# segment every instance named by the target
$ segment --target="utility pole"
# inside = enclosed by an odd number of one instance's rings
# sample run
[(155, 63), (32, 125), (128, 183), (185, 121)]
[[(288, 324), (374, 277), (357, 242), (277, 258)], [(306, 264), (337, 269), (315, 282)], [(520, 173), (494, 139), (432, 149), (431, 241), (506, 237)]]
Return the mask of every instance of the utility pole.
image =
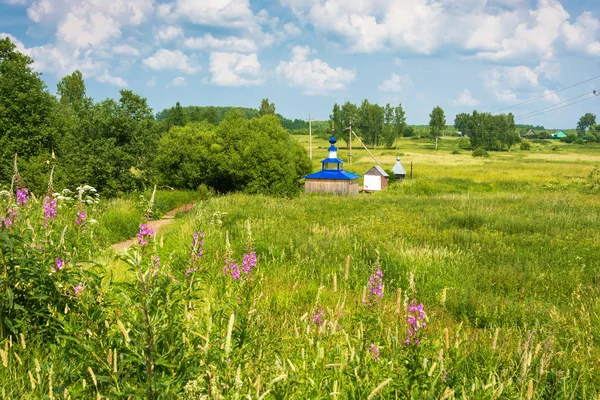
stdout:
[(352, 164), (352, 133), (353, 135), (352, 128), (352, 119), (350, 119), (349, 122), (349, 127), (345, 128), (345, 130), (349, 130), (349, 163)]
[(312, 153), (312, 128), (311, 123), (312, 119), (310, 113), (309, 114), (309, 152), (310, 160), (312, 161), (313, 158)]

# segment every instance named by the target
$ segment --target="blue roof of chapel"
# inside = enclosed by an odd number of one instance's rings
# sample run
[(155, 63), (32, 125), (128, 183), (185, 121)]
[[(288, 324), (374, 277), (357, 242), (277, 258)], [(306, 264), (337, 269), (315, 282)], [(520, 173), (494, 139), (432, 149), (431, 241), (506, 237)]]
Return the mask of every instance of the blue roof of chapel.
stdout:
[(309, 179), (324, 179), (345, 180), (352, 180), (357, 179), (361, 176), (347, 171), (339, 170), (323, 170), (303, 177)]

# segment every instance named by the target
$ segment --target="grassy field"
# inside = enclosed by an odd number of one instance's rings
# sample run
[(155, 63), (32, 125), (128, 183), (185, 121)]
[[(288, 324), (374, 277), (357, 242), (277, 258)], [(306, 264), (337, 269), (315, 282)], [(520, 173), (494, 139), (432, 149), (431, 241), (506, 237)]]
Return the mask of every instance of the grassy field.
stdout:
[[(175, 311), (158, 300), (153, 335), (170, 344), (152, 347), (166, 358), (151, 365), (169, 384), (154, 383), (155, 398), (483, 398), (598, 398), (600, 394), (600, 193), (589, 186), (590, 173), (600, 161), (600, 147), (549, 142), (532, 144), (532, 150), (495, 153), (484, 159), (471, 157), (471, 151), (458, 149), (459, 138), (442, 138), (437, 152), (432, 141), (402, 139), (397, 148), (372, 150), (385, 169), (390, 169), (399, 155), (408, 171), (413, 162), (413, 180), (391, 185), (387, 191), (348, 197), (303, 194), (293, 200), (236, 194), (201, 200), (193, 214), (178, 217), (178, 221), (153, 244), (171, 280), (187, 282), (192, 233), (204, 232), (204, 250), (195, 280), (188, 284), (195, 296), (180, 306), (186, 323), (169, 322), (177, 331), (172, 338), (161, 317)], [(33, 342), (26, 351), (14, 345), (22, 364), (12, 359), (7, 368), (0, 367), (0, 384), (5, 398), (63, 398), (63, 387), (83, 398), (145, 396), (144, 369), (132, 362), (132, 371), (116, 373), (83, 357), (66, 357), (60, 347)], [(136, 352), (143, 354), (144, 323), (133, 307), (130, 321), (124, 313), (106, 312), (107, 326), (114, 326), (118, 315), (129, 329), (133, 344), (129, 345), (116, 327), (85, 346), (86, 351), (100, 354), (114, 348), (134, 360)], [(223, 258), (228, 254), (239, 261), (250, 245), (257, 253), (257, 263), (251, 277), (237, 281), (223, 275)], [(106, 265), (104, 282), (134, 282), (136, 274), (106, 252), (96, 258)], [(418, 328), (419, 345), (403, 343), (409, 336), (407, 318), (417, 315), (408, 307), (413, 299), (424, 306), (427, 324)], [(362, 174), (376, 164), (364, 149), (354, 149), (354, 163), (345, 169)], [(379, 268), (383, 275), (382, 299), (367, 290), (369, 279)], [(42, 360), (42, 381), (32, 390), (27, 371), (35, 371), (34, 359)], [(317, 169), (329, 143), (315, 139), (313, 165)], [(94, 388), (86, 369), (91, 365), (101, 378)], [(176, 357), (172, 355), (178, 339), (187, 350)], [(45, 384), (52, 366), (56, 391)], [(307, 146), (308, 137), (296, 135), (296, 139)], [(348, 160), (347, 150), (341, 149), (339, 157)], [(232, 246), (229, 254), (226, 249), (226, 234)], [(248, 244), (250, 224), (252, 244)]]

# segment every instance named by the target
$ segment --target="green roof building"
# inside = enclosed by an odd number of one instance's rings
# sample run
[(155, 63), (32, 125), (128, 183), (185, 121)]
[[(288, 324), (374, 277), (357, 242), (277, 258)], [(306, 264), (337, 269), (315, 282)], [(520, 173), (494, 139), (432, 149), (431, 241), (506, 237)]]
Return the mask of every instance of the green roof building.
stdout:
[(563, 138), (567, 136), (563, 131), (558, 131), (551, 135), (552, 140), (553, 139), (559, 139)]

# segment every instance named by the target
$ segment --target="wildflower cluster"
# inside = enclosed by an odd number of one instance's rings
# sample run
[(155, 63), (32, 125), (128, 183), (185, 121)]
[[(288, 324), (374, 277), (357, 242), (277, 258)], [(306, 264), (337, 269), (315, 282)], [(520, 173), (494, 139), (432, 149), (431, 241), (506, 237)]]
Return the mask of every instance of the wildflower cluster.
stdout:
[(251, 274), (252, 270), (256, 265), (256, 254), (253, 250), (248, 254), (244, 254), (243, 256), (242, 267), (242, 271), (247, 275)]
[(22, 188), (24, 189), (17, 189), (16, 194), (17, 205), (20, 206), (27, 206), (28, 199), (29, 193), (27, 188)]
[(81, 284), (79, 284), (73, 288), (75, 297), (79, 297), (79, 295), (83, 292), (84, 288)]
[(192, 237), (191, 253), (192, 261), (192, 267), (186, 270), (184, 274), (186, 277), (192, 274), (197, 271), (197, 263), (200, 258), (204, 253), (203, 244), (204, 246), (204, 233), (199, 232), (193, 234)]
[(313, 323), (318, 326), (322, 325), (324, 321), (323, 320), (324, 312), (321, 310), (319, 310), (314, 316), (313, 314), (312, 321)]
[(15, 219), (18, 215), (18, 210), (14, 208), (10, 208), (5, 216), (1, 217), (0, 222), (0, 227), (4, 226), (8, 229), (12, 226)]
[(47, 223), (49, 221), (57, 218), (57, 203), (56, 199), (49, 196), (47, 196), (44, 200), (44, 207), (43, 205), (44, 213), (44, 218)]
[(373, 360), (376, 361), (378, 360), (380, 354), (380, 350), (379, 350), (377, 345), (373, 343), (373, 344), (370, 345), (368, 349), (369, 353), (371, 353)]
[(416, 300), (413, 300), (412, 304), (408, 306), (408, 314), (407, 318), (408, 326), (407, 330), (408, 338), (403, 342), (408, 345), (413, 344), (418, 345), (420, 344), (421, 328), (426, 327), (427, 323), (422, 321), (427, 318), (426, 317), (423, 304), (416, 305)]
[(377, 304), (379, 300), (383, 298), (383, 274), (380, 268), (375, 273), (375, 274), (370, 276), (367, 288), (368, 292), (366, 298), (362, 300), (369, 306)]
[(247, 249), (248, 253), (244, 253), (241, 268), (239, 264), (235, 260), (232, 255), (232, 251), (229, 243), (228, 234), (227, 235), (227, 248), (225, 254), (224, 260), (225, 264), (223, 270), (224, 275), (226, 276), (230, 275), (233, 279), (237, 280), (251, 278), (252, 270), (256, 265), (257, 259), (256, 254), (250, 247)]
[(60, 259), (61, 258), (56, 258), (55, 263), (56, 264), (52, 266), (51, 269), (52, 272), (55, 273), (63, 269), (64, 267), (64, 260)]
[(149, 227), (145, 224), (141, 223), (139, 226), (140, 229), (137, 235), (138, 241), (138, 245), (139, 243), (142, 247), (143, 246), (147, 245), (149, 239), (154, 233), (154, 231)]
[(86, 211), (81, 211), (76, 213), (76, 223), (81, 226), (85, 225), (86, 221), (87, 215)]

